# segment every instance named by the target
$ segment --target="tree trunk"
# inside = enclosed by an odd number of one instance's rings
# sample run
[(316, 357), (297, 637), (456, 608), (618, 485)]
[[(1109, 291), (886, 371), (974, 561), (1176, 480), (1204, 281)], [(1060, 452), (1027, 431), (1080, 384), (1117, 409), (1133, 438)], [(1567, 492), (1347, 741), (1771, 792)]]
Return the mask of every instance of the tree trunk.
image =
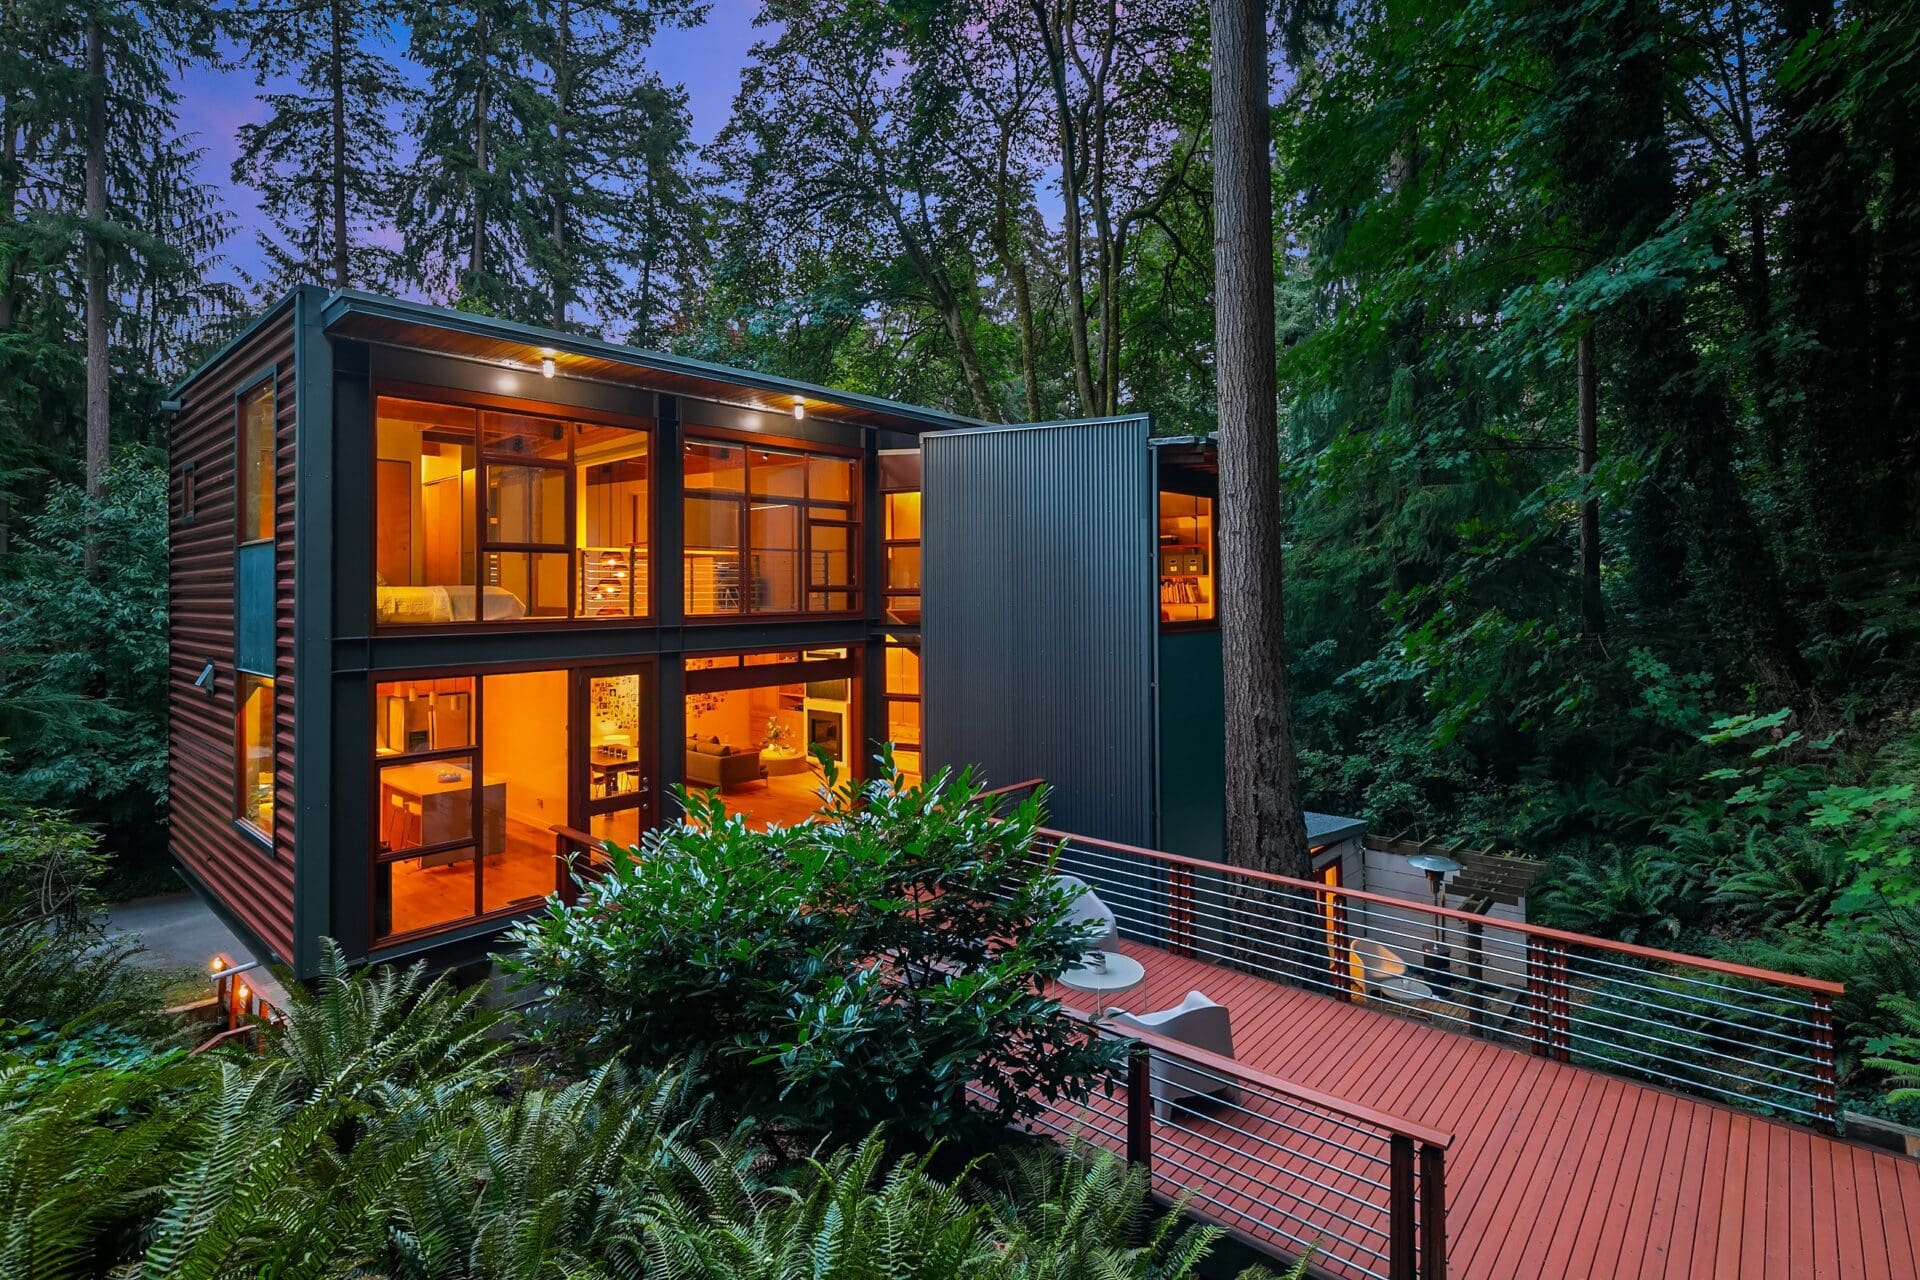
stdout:
[[(15, 221), (19, 186), (17, 175), (19, 136), (14, 120), (15, 102), (10, 95), (0, 109), (0, 214), (10, 227)], [(0, 335), (12, 329), (15, 320), (17, 264), (10, 246), (0, 258)], [(11, 494), (0, 486), (0, 560), (11, 553)], [(8, 4), (2, 12), (11, 22), (12, 6)], [(8, 382), (0, 381), (1, 388)]]
[[(1785, 317), (1796, 332), (1799, 354), (1781, 370), (1800, 408), (1804, 448), (1802, 487), (1809, 496), (1806, 525), (1833, 555), (1872, 553), (1889, 531), (1882, 468), (1891, 451), (1883, 417), (1875, 412), (1870, 329), (1872, 264), (1868, 184), (1872, 161), (1862, 155), (1830, 108), (1843, 93), (1844, 71), (1822, 65), (1781, 93), (1775, 132), (1783, 139), (1778, 191), (1785, 196), (1780, 246)], [(1841, 23), (1835, 0), (1788, 0), (1780, 14), (1783, 51), (1813, 37), (1830, 40)], [(1846, 519), (1829, 518), (1836, 503), (1849, 512)]]
[(1005, 256), (1005, 266), (1014, 287), (1027, 421), (1038, 422), (1042, 417), (1038, 367), (1038, 345), (1029, 274), (1025, 262), (1019, 257), (1017, 249)]
[(1578, 393), (1577, 462), (1582, 494), (1579, 525), (1579, 574), (1584, 633), (1593, 638), (1603, 634), (1605, 625), (1601, 575), (1600, 514), (1597, 496), (1593, 491), (1594, 473), (1597, 460), (1598, 386), (1594, 332), (1589, 326), (1577, 338), (1577, 379)]
[(489, 60), (486, 51), (487, 25), (483, 17), (479, 27), (481, 68), (474, 93), (473, 132), (475, 151), (471, 213), (472, 226), (468, 270), (470, 292), (478, 292), (486, 261), (486, 226), (487, 206), (485, 190), (488, 178), (488, 86), (486, 80)]
[(343, 7), (347, 0), (332, 0), (330, 7), (330, 62), (332, 166), (331, 203), (332, 236), (331, 255), (335, 288), (344, 290), (350, 287), (349, 251), (347, 229), (346, 126)]
[(1073, 354), (1075, 383), (1082, 414), (1092, 415), (1100, 412), (1093, 380), (1084, 283), (1084, 243), (1079, 136), (1068, 91), (1064, 32), (1056, 32), (1043, 0), (1032, 0), (1031, 7), (1039, 31), (1053, 94), (1060, 155), (1069, 335)]
[(565, 328), (568, 304), (566, 244), (567, 222), (567, 186), (570, 175), (566, 162), (569, 131), (568, 126), (572, 81), (571, 48), (571, 0), (561, 0), (556, 19), (557, 52), (553, 72), (555, 80), (555, 145), (560, 177), (553, 185), (551, 238), (554, 258), (550, 283), (551, 324), (556, 329)]
[(1212, 0), (1216, 303), (1216, 366), (1218, 387), (1220, 500), (1219, 549), (1224, 686), (1233, 691), (1225, 717), (1226, 851), (1230, 864), (1304, 878), (1312, 873), (1303, 814), (1297, 795), (1284, 644), (1277, 404), (1265, 5), (1254, 0)]
[[(86, 487), (90, 497), (102, 497), (109, 458), (110, 437), (108, 295), (107, 265), (102, 226), (107, 216), (106, 183), (106, 72), (103, 36), (98, 22), (88, 22), (85, 32), (87, 91), (86, 150), (84, 164), (86, 306), (85, 311), (86, 347), (85, 411), (86, 423)], [(89, 563), (95, 549), (89, 544)]]

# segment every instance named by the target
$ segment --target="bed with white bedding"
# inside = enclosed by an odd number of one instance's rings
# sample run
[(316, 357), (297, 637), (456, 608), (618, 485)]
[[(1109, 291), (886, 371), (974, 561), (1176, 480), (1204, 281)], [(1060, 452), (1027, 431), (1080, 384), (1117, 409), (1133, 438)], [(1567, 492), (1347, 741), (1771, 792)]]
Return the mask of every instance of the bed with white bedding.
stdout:
[[(403, 625), (475, 621), (476, 590), (475, 586), (393, 586), (382, 583), (377, 587), (376, 618), (377, 623)], [(484, 610), (483, 621), (509, 621), (525, 617), (525, 603), (512, 591), (489, 585), (479, 595)]]

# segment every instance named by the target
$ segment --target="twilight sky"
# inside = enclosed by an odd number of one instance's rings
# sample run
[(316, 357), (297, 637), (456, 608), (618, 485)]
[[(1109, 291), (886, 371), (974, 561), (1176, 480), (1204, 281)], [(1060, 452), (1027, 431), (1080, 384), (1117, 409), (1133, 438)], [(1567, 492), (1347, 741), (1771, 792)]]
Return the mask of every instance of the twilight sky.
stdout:
[[(256, 276), (262, 268), (257, 234), (266, 226), (253, 191), (230, 180), (240, 126), (265, 118), (252, 71), (219, 72), (197, 67), (180, 82), (180, 128), (206, 149), (201, 176), (219, 193), (234, 217), (234, 232), (224, 248), (228, 263)], [(696, 28), (663, 32), (655, 41), (649, 61), (665, 81), (682, 83), (687, 90), (695, 143), (706, 144), (726, 121), (747, 54), (757, 35), (752, 23), (760, 8), (756, 0), (713, 0), (707, 21)], [(401, 51), (397, 44), (388, 48), (397, 57)]]

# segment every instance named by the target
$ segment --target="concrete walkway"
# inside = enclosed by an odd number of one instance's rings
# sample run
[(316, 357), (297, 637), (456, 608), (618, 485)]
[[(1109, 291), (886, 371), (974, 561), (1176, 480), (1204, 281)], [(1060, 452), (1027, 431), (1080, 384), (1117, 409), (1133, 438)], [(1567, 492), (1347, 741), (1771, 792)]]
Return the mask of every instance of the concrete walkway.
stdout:
[[(136, 936), (145, 948), (134, 959), (144, 967), (171, 972), (194, 970), (207, 974), (212, 957), (222, 954), (241, 964), (256, 959), (246, 946), (195, 893), (181, 892), (136, 899), (115, 905), (109, 912), (109, 933)], [(253, 985), (273, 1004), (285, 1006), (285, 988), (263, 967), (252, 975)]]

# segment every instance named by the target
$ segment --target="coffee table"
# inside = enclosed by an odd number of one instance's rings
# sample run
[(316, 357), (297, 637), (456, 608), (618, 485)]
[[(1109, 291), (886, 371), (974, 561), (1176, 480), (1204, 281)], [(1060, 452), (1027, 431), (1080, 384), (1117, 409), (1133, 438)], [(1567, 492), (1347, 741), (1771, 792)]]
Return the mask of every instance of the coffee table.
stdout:
[(1140, 984), (1146, 975), (1140, 962), (1120, 952), (1095, 949), (1086, 953), (1081, 964), (1067, 970), (1059, 979), (1061, 984), (1072, 989), (1097, 995), (1096, 1019), (1105, 1018), (1106, 998), (1109, 994), (1130, 989)]

